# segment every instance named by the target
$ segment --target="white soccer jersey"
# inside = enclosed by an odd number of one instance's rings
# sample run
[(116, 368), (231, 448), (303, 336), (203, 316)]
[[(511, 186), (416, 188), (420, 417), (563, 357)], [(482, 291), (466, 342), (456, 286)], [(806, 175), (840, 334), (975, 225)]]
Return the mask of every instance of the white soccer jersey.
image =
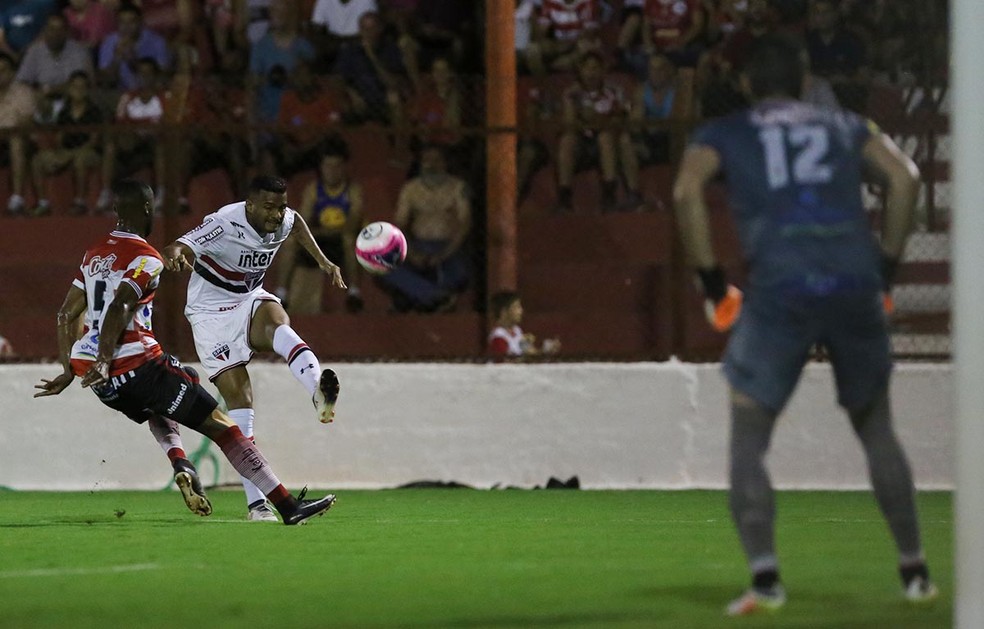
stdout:
[(178, 241), (189, 247), (195, 254), (194, 270), (189, 281), (185, 314), (190, 315), (206, 312), (223, 312), (235, 307), (262, 289), (263, 279), (278, 250), (290, 233), (295, 219), (294, 210), (287, 208), (282, 224), (275, 232), (261, 236), (246, 222), (245, 201), (223, 206), (214, 213), (206, 216), (202, 224), (180, 237)]

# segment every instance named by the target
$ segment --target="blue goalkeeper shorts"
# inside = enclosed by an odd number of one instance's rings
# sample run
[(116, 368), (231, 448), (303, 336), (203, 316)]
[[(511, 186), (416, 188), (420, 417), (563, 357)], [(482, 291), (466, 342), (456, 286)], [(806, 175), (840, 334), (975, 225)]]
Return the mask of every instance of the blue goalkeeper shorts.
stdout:
[(792, 393), (814, 346), (825, 348), (833, 368), (839, 404), (850, 412), (863, 409), (887, 386), (892, 365), (889, 338), (880, 294), (875, 292), (819, 297), (785, 297), (757, 294), (752, 290), (746, 296), (739, 319), (732, 331), (723, 362), (724, 373), (732, 387), (754, 399), (775, 413), (781, 412)]

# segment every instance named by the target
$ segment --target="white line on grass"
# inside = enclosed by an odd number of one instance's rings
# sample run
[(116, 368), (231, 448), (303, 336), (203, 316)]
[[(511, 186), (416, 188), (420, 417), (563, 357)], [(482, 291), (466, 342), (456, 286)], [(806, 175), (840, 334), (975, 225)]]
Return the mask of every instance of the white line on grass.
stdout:
[(153, 563), (137, 564), (86, 568), (53, 568), (7, 571), (0, 571), (0, 579), (8, 578), (87, 575), (98, 574), (110, 574), (154, 570), (161, 569), (160, 565)]

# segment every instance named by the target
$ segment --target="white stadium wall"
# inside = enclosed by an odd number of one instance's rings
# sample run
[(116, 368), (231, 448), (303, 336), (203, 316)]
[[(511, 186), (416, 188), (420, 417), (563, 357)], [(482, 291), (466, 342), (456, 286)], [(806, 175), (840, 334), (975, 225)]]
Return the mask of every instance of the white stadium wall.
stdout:
[[(393, 364), (336, 364), (343, 387), (334, 424), (318, 424), (310, 402), (283, 364), (255, 363), (250, 367), (256, 399), (256, 440), (286, 485), (319, 488), (384, 488), (419, 480), (456, 481), (479, 487), (543, 485), (551, 475), (563, 479), (577, 474), (584, 488), (720, 488), (726, 485), (728, 423), (725, 385), (717, 366), (674, 363), (503, 365)], [(137, 426), (101, 404), (77, 383), (57, 398), (32, 399), (34, 383), (58, 373), (55, 365), (0, 365), (0, 486), (24, 490), (158, 489), (169, 482), (169, 465), (145, 426)], [(774, 437), (769, 467), (777, 487), (851, 489), (867, 486), (865, 463), (845, 417), (835, 405), (832, 378), (827, 365), (810, 365)], [(953, 489), (953, 449), (952, 369), (950, 365), (908, 364), (897, 367), (892, 392), (896, 428), (912, 462), (917, 485), (924, 489)], [(203, 481), (228, 483), (238, 479), (216, 447), (210, 448), (220, 466), (201, 463)], [(192, 452), (202, 442), (197, 433), (184, 429), (186, 450)]]

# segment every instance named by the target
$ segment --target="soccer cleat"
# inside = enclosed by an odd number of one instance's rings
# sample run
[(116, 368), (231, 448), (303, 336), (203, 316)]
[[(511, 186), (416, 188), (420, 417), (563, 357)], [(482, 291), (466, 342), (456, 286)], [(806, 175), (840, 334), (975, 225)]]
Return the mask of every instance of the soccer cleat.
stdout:
[(937, 587), (930, 581), (918, 575), (910, 580), (904, 591), (904, 597), (907, 602), (917, 605), (930, 603), (936, 599), (939, 593)]
[(337, 376), (332, 369), (327, 368), (322, 371), (317, 389), (315, 392), (313, 399), (314, 404), (319, 416), (320, 423), (329, 423), (333, 421), (334, 417), (334, 409), (339, 393), (340, 388)]
[(725, 296), (716, 303), (709, 299), (705, 300), (705, 314), (709, 323), (716, 332), (727, 332), (735, 323), (739, 316), (743, 300), (743, 292), (733, 285), (728, 284)]
[(283, 515), (283, 523), (286, 525), (297, 525), (304, 524), (310, 519), (322, 515), (332, 507), (336, 499), (335, 495), (329, 494), (320, 499), (314, 500), (308, 500), (302, 499), (306, 493), (306, 487), (298, 496), (296, 508), (288, 515)]
[(782, 585), (775, 585), (767, 591), (750, 588), (740, 597), (729, 604), (726, 609), (726, 615), (732, 617), (752, 615), (764, 612), (774, 612), (780, 609), (786, 602), (786, 595)]
[(194, 466), (185, 459), (179, 459), (174, 462), (174, 481), (181, 492), (186, 505), (192, 512), (202, 516), (209, 516), (212, 512), (212, 507), (206, 495)]
[(247, 518), (248, 521), (271, 522), (278, 522), (278, 519), (275, 513), (269, 507), (265, 502), (249, 510)]

